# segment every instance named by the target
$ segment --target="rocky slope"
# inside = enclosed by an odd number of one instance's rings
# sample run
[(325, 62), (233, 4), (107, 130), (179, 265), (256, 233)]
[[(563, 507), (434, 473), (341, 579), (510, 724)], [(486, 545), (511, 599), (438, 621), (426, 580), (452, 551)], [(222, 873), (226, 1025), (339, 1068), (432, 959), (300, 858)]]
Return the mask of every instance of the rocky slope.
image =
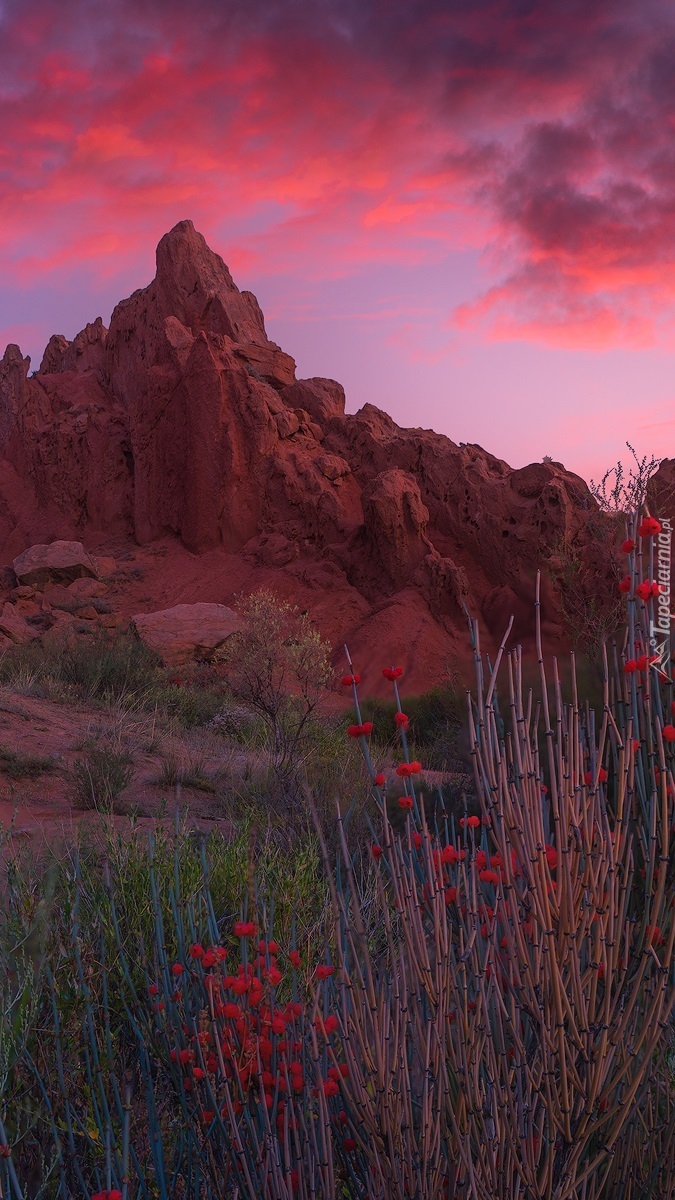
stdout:
[(464, 602), (479, 617), (488, 649), (500, 638), (510, 613), (515, 613), (514, 638), (532, 640), (535, 569), (544, 567), (543, 614), (547, 639), (564, 644), (556, 593), (546, 569), (563, 538), (600, 578), (613, 579), (612, 551), (588, 532), (588, 517), (597, 507), (584, 481), (552, 461), (515, 470), (476, 445), (459, 445), (429, 430), (403, 429), (373, 404), (346, 416), (344, 389), (330, 379), (296, 380), (294, 360), (267, 338), (262, 312), (253, 294), (237, 289), (224, 263), (188, 221), (182, 221), (157, 246), (157, 272), (153, 282), (116, 306), (107, 330), (99, 317), (71, 342), (59, 334), (51, 337), (37, 373), (15, 344), (8, 346), (0, 364), (0, 566), (35, 542), (79, 539), (91, 553), (115, 558), (119, 567), (108, 583), (113, 608), (123, 616), (195, 600), (235, 605), (237, 592), (266, 584), (310, 610), (336, 645), (346, 640), (372, 691), (384, 662), (403, 661), (411, 690), (426, 687), (469, 660)]

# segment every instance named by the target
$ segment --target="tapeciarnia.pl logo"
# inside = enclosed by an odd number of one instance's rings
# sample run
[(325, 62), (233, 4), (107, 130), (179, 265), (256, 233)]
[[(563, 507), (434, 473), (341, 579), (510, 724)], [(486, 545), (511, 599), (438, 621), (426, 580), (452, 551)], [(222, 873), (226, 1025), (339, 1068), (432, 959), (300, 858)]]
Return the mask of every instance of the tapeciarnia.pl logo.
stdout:
[(657, 550), (656, 579), (660, 586), (656, 615), (650, 619), (650, 645), (652, 655), (658, 655), (658, 660), (654, 664), (655, 668), (670, 677), (671, 659), (671, 623), (675, 618), (671, 611), (672, 528), (670, 519), (660, 518), (662, 528), (657, 538)]

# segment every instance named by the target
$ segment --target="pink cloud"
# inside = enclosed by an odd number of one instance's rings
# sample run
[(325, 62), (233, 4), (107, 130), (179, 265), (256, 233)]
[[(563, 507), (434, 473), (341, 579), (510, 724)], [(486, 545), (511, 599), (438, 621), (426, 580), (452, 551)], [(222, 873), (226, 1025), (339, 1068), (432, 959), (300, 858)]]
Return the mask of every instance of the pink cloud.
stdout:
[[(237, 269), (335, 280), (380, 264), (425, 264), (467, 245), (484, 248), (485, 287), (471, 291), (450, 316), (450, 326), (494, 340), (520, 339), (567, 347), (650, 346), (672, 330), (675, 295), (675, 156), (671, 149), (675, 94), (669, 79), (670, 18), (666, 7), (648, 1), (637, 9), (622, 0), (551, 0), (524, 6), (516, 1), (426, 0), (411, 6), (365, 0), (357, 9), (338, 1), (328, 16), (309, 4), (195, 1), (189, 23), (183, 5), (168, 0), (138, 8), (125, 0), (93, 12), (85, 22), (76, 0), (65, 0), (57, 12), (48, 0), (9, 4), (0, 51), (3, 147), (0, 151), (0, 258), (5, 276), (21, 287), (44, 275), (84, 270), (100, 280), (130, 268), (172, 223), (188, 214)], [(275, 205), (277, 214), (242, 233), (253, 212)]]

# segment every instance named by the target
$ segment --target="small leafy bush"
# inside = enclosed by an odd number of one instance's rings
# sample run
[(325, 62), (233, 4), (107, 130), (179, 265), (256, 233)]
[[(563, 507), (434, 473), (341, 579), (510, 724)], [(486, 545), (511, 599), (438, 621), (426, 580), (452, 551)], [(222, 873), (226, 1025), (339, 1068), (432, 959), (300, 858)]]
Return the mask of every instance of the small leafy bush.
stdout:
[(0, 746), (0, 770), (14, 780), (29, 778), (34, 778), (46, 772), (54, 770), (55, 762), (53, 758), (25, 755), (20, 754), (6, 747)]
[(133, 759), (128, 749), (112, 745), (89, 743), (82, 757), (75, 762), (71, 770), (72, 794), (76, 806), (83, 809), (96, 809), (103, 813), (110, 814), (116, 812), (120, 795), (131, 781)]

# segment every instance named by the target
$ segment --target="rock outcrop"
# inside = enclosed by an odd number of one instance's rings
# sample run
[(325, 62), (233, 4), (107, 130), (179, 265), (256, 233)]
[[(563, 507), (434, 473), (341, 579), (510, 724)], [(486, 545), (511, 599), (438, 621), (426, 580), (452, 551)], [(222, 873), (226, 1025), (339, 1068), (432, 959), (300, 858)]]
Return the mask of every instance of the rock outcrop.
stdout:
[(159, 654), (165, 666), (180, 666), (193, 659), (209, 659), (217, 648), (223, 645), (229, 636), (242, 626), (236, 613), (222, 604), (198, 603), (180, 604), (166, 610), (133, 616), (132, 622), (140, 638), (146, 645)]
[[(8, 346), (0, 363), (0, 564), (7, 565), (35, 542), (77, 541), (109, 558), (112, 545), (168, 548), (160, 595), (140, 593), (141, 607), (193, 600), (233, 602), (238, 588), (266, 584), (311, 609), (331, 638), (371, 652), (377, 634), (378, 656), (390, 660), (400, 642), (419, 674), (442, 676), (452, 655), (467, 655), (466, 607), (481, 619), (489, 647), (501, 634), (511, 612), (516, 613), (515, 637), (532, 637), (534, 582), (538, 566), (544, 569), (542, 604), (545, 634), (560, 641), (562, 632), (555, 582), (545, 569), (563, 545), (605, 568), (610, 592), (616, 576), (612, 547), (590, 532), (588, 518), (598, 507), (583, 480), (551, 461), (515, 470), (477, 445), (459, 445), (432, 431), (402, 428), (372, 404), (346, 415), (343, 387), (329, 378), (296, 379), (293, 359), (269, 339), (256, 297), (237, 288), (226, 266), (189, 221), (182, 221), (159, 241), (155, 280), (116, 306), (108, 330), (98, 317), (71, 341), (58, 333), (50, 339), (37, 374), (17, 346)], [(182, 576), (171, 572), (175, 546), (184, 548)], [(199, 563), (209, 562), (208, 580)], [(405, 623), (402, 637), (393, 622)]]
[(97, 567), (80, 542), (57, 540), (49, 544), (37, 544), (30, 547), (13, 560), (13, 569), (19, 583), (31, 587), (54, 583), (69, 583), (87, 577), (92, 580), (97, 579)]

